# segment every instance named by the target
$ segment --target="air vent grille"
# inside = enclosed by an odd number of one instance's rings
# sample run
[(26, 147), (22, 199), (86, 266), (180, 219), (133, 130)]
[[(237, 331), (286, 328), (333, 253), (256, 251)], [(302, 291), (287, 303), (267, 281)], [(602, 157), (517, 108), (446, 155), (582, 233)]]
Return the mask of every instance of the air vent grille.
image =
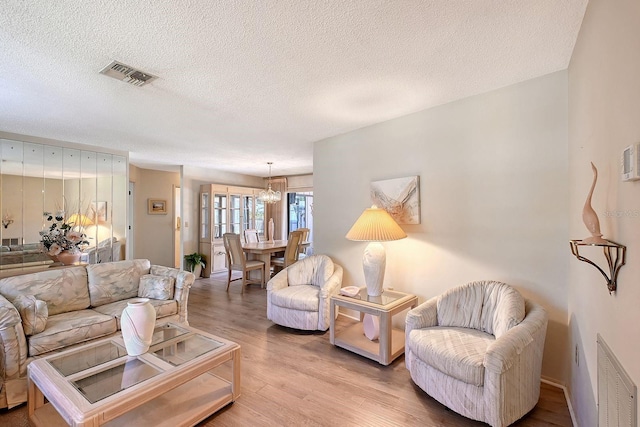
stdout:
[(116, 61), (113, 61), (101, 70), (100, 73), (135, 86), (142, 86), (156, 79), (158, 77), (136, 69), (132, 67)]

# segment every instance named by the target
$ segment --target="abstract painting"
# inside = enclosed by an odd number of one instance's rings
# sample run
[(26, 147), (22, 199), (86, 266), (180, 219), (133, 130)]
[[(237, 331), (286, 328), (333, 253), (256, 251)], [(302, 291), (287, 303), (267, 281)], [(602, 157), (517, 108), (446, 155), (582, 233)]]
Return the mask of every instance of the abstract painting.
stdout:
[(413, 176), (409, 177), (392, 179), (371, 182), (371, 195), (372, 203), (386, 210), (394, 219), (399, 224), (420, 224), (419, 176)]

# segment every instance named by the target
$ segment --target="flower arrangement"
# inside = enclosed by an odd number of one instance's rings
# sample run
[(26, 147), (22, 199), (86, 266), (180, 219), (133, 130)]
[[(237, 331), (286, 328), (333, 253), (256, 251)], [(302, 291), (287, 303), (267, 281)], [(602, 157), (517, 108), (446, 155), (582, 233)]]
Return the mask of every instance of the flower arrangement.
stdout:
[(75, 224), (69, 222), (65, 217), (65, 212), (61, 210), (54, 214), (49, 212), (43, 212), (47, 221), (51, 222), (47, 229), (39, 232), (42, 243), (48, 254), (52, 256), (56, 256), (65, 250), (74, 253), (80, 252), (80, 246), (90, 243), (86, 239), (86, 235), (81, 231), (74, 230)]

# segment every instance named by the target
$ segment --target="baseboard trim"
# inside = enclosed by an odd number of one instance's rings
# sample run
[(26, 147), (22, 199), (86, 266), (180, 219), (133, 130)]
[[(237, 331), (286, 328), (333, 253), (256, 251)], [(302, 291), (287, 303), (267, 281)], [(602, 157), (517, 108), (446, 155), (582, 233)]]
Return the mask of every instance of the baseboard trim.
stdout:
[(541, 382), (545, 383), (558, 388), (562, 389), (565, 397), (572, 422), (572, 424), (574, 427), (578, 426), (574, 411), (571, 402), (567, 388), (563, 385), (555, 381), (545, 378), (541, 378)]

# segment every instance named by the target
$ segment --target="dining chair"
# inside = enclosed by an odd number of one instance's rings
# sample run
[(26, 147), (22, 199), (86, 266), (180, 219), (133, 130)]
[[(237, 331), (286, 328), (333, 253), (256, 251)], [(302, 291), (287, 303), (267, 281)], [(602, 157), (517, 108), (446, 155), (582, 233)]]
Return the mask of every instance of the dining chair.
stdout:
[[(228, 291), (231, 281), (232, 270), (238, 271), (242, 272), (242, 277), (234, 280), (242, 279), (242, 293), (244, 293), (245, 286), (250, 283), (258, 284), (262, 285), (265, 280), (265, 263), (257, 260), (247, 260), (242, 248), (239, 234), (229, 233), (225, 233), (223, 236), (223, 241), (226, 252), (228, 267), (228, 281), (226, 290)], [(249, 278), (249, 272), (255, 270), (261, 270), (261, 281), (256, 281)]]
[(258, 230), (254, 229), (246, 229), (244, 232), (244, 237), (245, 243), (255, 243), (259, 242), (259, 235)]
[(299, 246), (302, 241), (303, 231), (296, 230), (289, 233), (288, 242), (284, 253), (284, 257), (271, 257), (271, 265), (274, 269), (274, 274), (283, 269), (294, 263), (298, 260), (299, 250)]
[[(302, 234), (301, 243), (304, 243), (308, 241), (310, 230), (309, 228), (299, 228), (295, 231), (300, 231), (304, 234)], [(298, 259), (302, 259), (306, 257), (307, 256), (307, 252), (305, 247), (301, 246), (299, 248), (299, 252)]]

